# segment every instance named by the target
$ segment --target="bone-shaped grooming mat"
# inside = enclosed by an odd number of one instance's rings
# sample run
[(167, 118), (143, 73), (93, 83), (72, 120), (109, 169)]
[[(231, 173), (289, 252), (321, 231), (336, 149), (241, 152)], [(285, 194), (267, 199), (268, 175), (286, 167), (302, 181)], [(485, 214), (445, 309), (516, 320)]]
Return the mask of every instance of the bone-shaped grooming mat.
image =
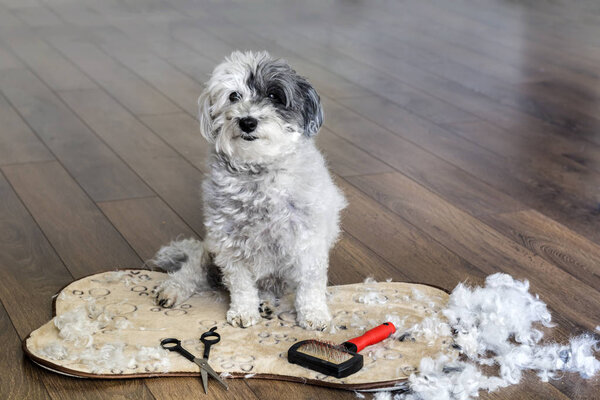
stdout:
[(198, 356), (202, 355), (203, 347), (199, 336), (216, 325), (221, 342), (212, 348), (209, 362), (214, 369), (224, 377), (279, 379), (354, 390), (397, 386), (415, 371), (423, 357), (434, 357), (442, 351), (454, 357), (450, 337), (446, 336), (390, 338), (363, 350), (364, 366), (359, 372), (342, 379), (326, 376), (287, 362), (287, 350), (298, 340), (317, 339), (340, 343), (362, 334), (367, 330), (389, 320), (395, 323), (400, 334), (425, 320), (444, 319), (440, 312), (448, 300), (448, 293), (427, 285), (391, 282), (365, 283), (328, 287), (328, 302), (333, 319), (332, 327), (322, 332), (308, 331), (297, 326), (292, 295), (281, 300), (272, 320), (263, 319), (256, 325), (245, 329), (230, 327), (225, 318), (229, 302), (228, 293), (215, 291), (199, 293), (170, 310), (155, 305), (154, 290), (168, 276), (164, 273), (144, 270), (121, 270), (92, 275), (71, 283), (57, 295), (54, 306), (55, 317), (23, 340), (24, 351), (35, 363), (57, 372), (81, 377), (104, 378), (131, 378), (165, 376), (199, 376), (198, 366), (177, 354), (160, 348), (160, 340), (171, 337), (179, 338), (186, 349)]

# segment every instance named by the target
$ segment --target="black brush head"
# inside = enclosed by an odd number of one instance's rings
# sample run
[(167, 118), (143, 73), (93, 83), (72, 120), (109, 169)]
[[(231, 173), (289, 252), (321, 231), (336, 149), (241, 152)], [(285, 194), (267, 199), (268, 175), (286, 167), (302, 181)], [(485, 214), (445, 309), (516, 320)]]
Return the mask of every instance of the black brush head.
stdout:
[(342, 345), (337, 345), (328, 342), (315, 340), (305, 340), (295, 343), (288, 351), (288, 361), (321, 373), (330, 376), (341, 378), (348, 376), (360, 370), (363, 365), (363, 356), (349, 350)]

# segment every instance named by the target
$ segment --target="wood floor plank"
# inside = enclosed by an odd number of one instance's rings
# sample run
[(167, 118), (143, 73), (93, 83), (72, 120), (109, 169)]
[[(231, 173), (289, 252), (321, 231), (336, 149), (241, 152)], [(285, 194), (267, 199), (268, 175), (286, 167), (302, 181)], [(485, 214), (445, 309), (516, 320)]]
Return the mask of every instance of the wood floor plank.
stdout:
[(175, 114), (153, 115), (149, 115), (140, 117), (141, 121), (200, 171), (207, 172), (210, 155), (210, 146), (207, 142), (201, 135), (198, 120), (185, 113), (173, 113)]
[(150, 190), (120, 159), (89, 130), (57, 96), (29, 71), (13, 69), (0, 74), (0, 89), (23, 118), (70, 173), (95, 201), (153, 195)]
[[(358, 99), (341, 99), (340, 102), (398, 135), (414, 143), (475, 176), (479, 179), (529, 206), (550, 214), (576, 229), (595, 237), (590, 221), (600, 220), (596, 213), (597, 199), (600, 194), (600, 173), (588, 167), (587, 158), (600, 159), (592, 148), (585, 151), (588, 157), (583, 157), (581, 147), (560, 146), (558, 157), (551, 155), (546, 149), (556, 142), (542, 139), (534, 140), (506, 134), (501, 130), (483, 122), (468, 122), (444, 125), (451, 127), (449, 131), (409, 113), (386, 100), (376, 97), (365, 97)], [(523, 142), (532, 144), (529, 152), (523, 152)], [(488, 148), (500, 143), (502, 150)]]
[(501, 389), (496, 392), (488, 394), (487, 393), (481, 398), (493, 400), (505, 399), (534, 400), (566, 400), (572, 398), (560, 392), (557, 388), (547, 383), (543, 382), (542, 383), (536, 375), (530, 372), (526, 372), (522, 381), (519, 385), (511, 386)]
[[(188, 377), (184, 378), (172, 377), (166, 378), (157, 378), (146, 380), (146, 383), (152, 392), (156, 399), (180, 399), (182, 400), (204, 396), (204, 390), (199, 377)], [(244, 380), (227, 380), (229, 388), (228, 392), (224, 390), (213, 381), (209, 381), (212, 386), (209, 387), (208, 398), (223, 400), (248, 399), (260, 399), (255, 394), (248, 386)]]
[(25, 22), (28, 26), (33, 27), (60, 26), (63, 23), (59, 17), (41, 3), (36, 4), (38, 5), (27, 7), (19, 7), (12, 10), (11, 11), (15, 16)]
[(12, 32), (16, 30), (25, 29), (26, 25), (22, 20), (18, 18), (11, 12), (9, 8), (3, 5), (0, 5), (0, 32)]
[[(588, 284), (580, 281), (571, 275), (509, 239), (475, 218), (470, 216), (427, 190), (420, 185), (398, 173), (374, 176), (354, 177), (347, 179), (393, 211), (421, 229), (468, 261), (488, 274), (501, 271), (508, 273), (517, 278), (527, 278), (531, 280), (532, 291), (540, 294), (549, 305), (566, 317), (590, 329), (594, 329), (600, 316), (600, 293)], [(571, 290), (576, 290), (581, 295), (576, 297), (570, 296)], [(553, 279), (545, 279), (549, 275)]]
[[(51, 306), (52, 296), (73, 279), (39, 228), (33, 220), (4, 177), (0, 174), (0, 233), (3, 237), (0, 241), (0, 269), (3, 275), (0, 281), (0, 297), (20, 338), (24, 339), (29, 333), (51, 319)], [(102, 384), (94, 380), (84, 380), (69, 378), (34, 367), (31, 379), (40, 379), (53, 399), (63, 399), (77, 397), (104, 399), (114, 398), (117, 393), (108, 389), (112, 386), (120, 396), (149, 399), (148, 391), (141, 381), (114, 382), (108, 385)], [(22, 359), (8, 360), (13, 363), (30, 361)]]
[[(90, 127), (163, 199), (200, 235), (203, 231), (201, 189), (202, 173), (196, 169), (118, 103), (104, 92), (99, 90), (61, 92), (61, 96)], [(127, 136), (121, 133), (127, 131)]]
[(330, 256), (329, 275), (329, 285), (336, 285), (350, 284), (362, 281), (367, 277), (371, 277), (378, 281), (383, 281), (389, 279), (406, 282), (411, 281), (407, 274), (403, 273), (401, 269), (394, 265), (389, 263), (354, 237), (346, 232), (342, 231), (340, 238), (332, 250)]
[(4, 97), (0, 95), (0, 125), (2, 128), (0, 131), (0, 166), (13, 163), (32, 162), (46, 161), (53, 160), (53, 156), (44, 145), (36, 136), (7, 101)]
[[(373, 94), (354, 82), (334, 72), (328, 70), (312, 60), (269, 39), (253, 34), (249, 34), (248, 30), (238, 26), (233, 27), (225, 32), (221, 31), (215, 38), (214, 30), (210, 30), (211, 25), (206, 25), (206, 20), (192, 24), (188, 24), (175, 31), (173, 35), (206, 56), (216, 55), (216, 62), (220, 61), (222, 57), (234, 49), (240, 48), (253, 49), (264, 49), (270, 51), (273, 56), (284, 58), (301, 74), (307, 77), (317, 90), (324, 93), (333, 98), (355, 97)], [(199, 45), (195, 45), (189, 40), (188, 35), (195, 37), (201, 37), (211, 41), (216, 48), (208, 50)]]
[(0, 282), (0, 297), (20, 337), (24, 338), (32, 331), (51, 319), (51, 298), (57, 291), (71, 282), (72, 277), (62, 263), (26, 209), (22, 204), (2, 174), (0, 176), (0, 229), (2, 235), (0, 257), (0, 268), (3, 276)]
[[(185, 55), (166, 58), (164, 59), (175, 67), (200, 83), (204, 83), (207, 82), (215, 66), (219, 63), (214, 54), (215, 60), (203, 54), (198, 53), (195, 49), (190, 48)], [(183, 44), (181, 41), (169, 36), (171, 40), (175, 41), (178, 43)]]
[(198, 236), (188, 227), (182, 219), (178, 216), (158, 197), (149, 198), (135, 199), (99, 203), (100, 208), (136, 251), (144, 261), (151, 259), (159, 248), (173, 240)]
[[(543, 56), (540, 62), (541, 66), (547, 63), (559, 65), (571, 69), (575, 72), (590, 74), (594, 72), (593, 63), (585, 52), (581, 52), (577, 58), (565, 57), (571, 52), (570, 47), (578, 45), (563, 38), (555, 38), (551, 43), (544, 40), (548, 35), (553, 33), (553, 29), (543, 28), (539, 30), (546, 36), (536, 33), (537, 29), (523, 31), (519, 34), (502, 24), (498, 25), (490, 16), (483, 18), (475, 14), (466, 6), (462, 13), (439, 4), (433, 5), (421, 4), (414, 9), (422, 13), (444, 10), (444, 20), (454, 28), (471, 32), (491, 40), (491, 47), (498, 47), (494, 43), (499, 43), (513, 50), (513, 54), (524, 43), (528, 45), (528, 51), (532, 56), (539, 55)], [(535, 18), (536, 13), (528, 13), (528, 18)]]
[(50, 242), (74, 277), (79, 278), (94, 273), (122, 267), (139, 267), (139, 259), (137, 255), (109, 222), (92, 201), (56, 161), (46, 163), (22, 164), (3, 167), (3, 172), (21, 199), (42, 229)]
[(136, 114), (160, 114), (181, 111), (178, 107), (157, 90), (141, 79), (125, 67), (117, 62), (93, 44), (66, 36), (56, 36), (49, 39), (51, 43), (89, 76), (93, 76), (95, 81)]
[(315, 139), (318, 146), (323, 152), (326, 159), (333, 172), (341, 176), (348, 176), (366, 174), (372, 174), (382, 172), (389, 172), (393, 170), (390, 166), (380, 161), (366, 152), (355, 146), (350, 142), (337, 135), (328, 129), (323, 128)]
[[(437, 85), (438, 95), (444, 98), (453, 97), (457, 100), (461, 100), (461, 107), (467, 107), (479, 116), (508, 128), (512, 125), (517, 129), (515, 125), (522, 125), (525, 120), (532, 127), (537, 126), (544, 132), (543, 124), (547, 125), (546, 130), (553, 130), (564, 135), (569, 135), (570, 129), (573, 135), (571, 128), (577, 127), (582, 121), (576, 118), (567, 118), (567, 120), (562, 122), (562, 129), (554, 129), (554, 127), (546, 122), (550, 122), (554, 118), (554, 114), (551, 109), (542, 114), (542, 107), (532, 108), (535, 104), (535, 101), (527, 101), (525, 100), (515, 107), (510, 107), (505, 104), (496, 103), (492, 100), (482, 95), (474, 95), (471, 91), (471, 96), (457, 85), (445, 85)], [(578, 128), (578, 137), (584, 132), (593, 142), (598, 143), (598, 138), (593, 131), (589, 132)], [(538, 65), (544, 65), (563, 58), (561, 53), (558, 57), (556, 53), (551, 59), (547, 59), (538, 62)], [(463, 16), (459, 20), (462, 27), (468, 26), (470, 29), (474, 24), (466, 24)], [(532, 58), (539, 49), (538, 46), (531, 46)], [(512, 52), (514, 54), (518, 53), (518, 49), (515, 49), (516, 41), (512, 40), (511, 46), (513, 47)], [(521, 90), (520, 98), (525, 99), (525, 95), (529, 95), (525, 90)], [(492, 35), (495, 41), (501, 36)], [(536, 115), (528, 115), (528, 110), (534, 114)], [(544, 99), (547, 100), (556, 96), (551, 96)], [(490, 36), (489, 31), (483, 36)], [(465, 95), (459, 95), (462, 91)], [(448, 91), (444, 92), (447, 87)], [(558, 125), (561, 126), (560, 120)], [(473, 21), (466, 19), (469, 22)], [(484, 28), (489, 30), (489, 27)]]
[(595, 288), (600, 288), (600, 246), (570, 230), (561, 224), (534, 210), (526, 210), (518, 212), (504, 214), (488, 215), (482, 218), (487, 224), (547, 261), (558, 266), (580, 280)]
[(104, 25), (106, 22), (96, 10), (91, 7), (94, 3), (86, 1), (62, 1), (58, 2), (45, 2), (47, 7), (64, 21), (75, 26), (92, 27)]
[(20, 60), (14, 55), (10, 52), (2, 45), (0, 48), (0, 71), (8, 69), (17, 68), (23, 68), (24, 66)]
[(249, 380), (248, 382), (258, 399), (279, 398), (284, 392), (286, 398), (299, 400), (320, 399), (326, 399), (339, 400), (337, 399), (356, 400), (355, 394), (350, 391), (338, 390), (292, 382), (273, 382), (269, 380)]
[(560, 165), (566, 168), (587, 167), (583, 170), (588, 169), (600, 173), (600, 148), (594, 145), (570, 138), (554, 135), (550, 132), (543, 133), (533, 130), (529, 130), (517, 132), (509, 132), (483, 121), (473, 121), (460, 123), (442, 125), (442, 127), (495, 153), (511, 159), (515, 159), (524, 162), (528, 161), (533, 165), (537, 165), (538, 162), (547, 163), (550, 158), (553, 164)]
[(468, 173), (439, 158), (373, 123), (328, 98), (323, 97), (324, 107), (330, 110), (330, 116), (324, 125), (332, 131), (403, 173), (430, 188), (455, 204), (459, 204), (475, 215), (484, 214), (502, 209), (519, 210), (525, 208), (522, 204), (505, 194), (494, 189), (490, 186)]
[(396, 215), (385, 209), (375, 201), (345, 181), (338, 178), (337, 182), (348, 199), (349, 205), (342, 215), (342, 223), (345, 231), (357, 239), (400, 271), (400, 273), (412, 281), (430, 284), (450, 290), (455, 287), (458, 282), (466, 280), (473, 282), (481, 282), (484, 276), (482, 272), (466, 261)]
[(51, 88), (55, 90), (68, 90), (98, 87), (92, 81), (67, 60), (63, 56), (33, 33), (25, 34), (19, 31), (17, 34), (6, 36), (4, 40), (11, 49)]
[[(192, 47), (175, 38), (172, 34), (175, 29), (188, 22), (179, 14), (173, 17), (165, 16), (159, 19), (141, 21), (135, 18), (123, 20), (121, 19), (110, 19), (107, 23), (114, 28), (124, 33), (130, 38), (140, 43), (140, 46), (144, 46), (152, 51), (156, 54), (168, 59), (174, 58), (185, 59), (191, 64), (195, 64), (195, 56), (197, 56)], [(219, 56), (217, 53), (212, 56)], [(203, 79), (198, 82), (205, 82)], [(202, 57), (206, 58), (207, 54)]]
[[(397, 70), (389, 72), (401, 78), (404, 76), (407, 82), (413, 82), (410, 77), (415, 74), (409, 68), (413, 67), (456, 83), (476, 93), (485, 95), (493, 101), (513, 108), (518, 111), (523, 111), (539, 120), (570, 129), (577, 129), (580, 133), (589, 132), (589, 128), (596, 125), (595, 115), (585, 115), (585, 108), (575, 102), (563, 103), (556, 107), (554, 96), (541, 96), (532, 90), (526, 90), (528, 84), (524, 83), (516, 87), (512, 85), (519, 82), (501, 80), (493, 74), (499, 63), (492, 62), (475, 69), (474, 64), (481, 64), (484, 60), (478, 59), (476, 53), (462, 51), (435, 40), (429, 40), (420, 34), (411, 35), (410, 31), (405, 30), (396, 37), (390, 37), (389, 42), (382, 38), (375, 44), (375, 48), (366, 43), (360, 29), (352, 31), (347, 30), (335, 37), (330, 34), (331, 41), (337, 49), (346, 48), (348, 54), (356, 53), (361, 54), (372, 52), (371, 59), (383, 60), (390, 58), (381, 64), (392, 66)], [(421, 62), (417, 57), (404, 57), (397, 50), (406, 45), (410, 51), (422, 53), (430, 51), (432, 56), (440, 58), (432, 62), (430, 57)], [(410, 66), (407, 71), (398, 69), (398, 63), (406, 60)], [(322, 34), (322, 23), (319, 28), (308, 31), (312, 36)], [(395, 47), (390, 47), (392, 42)]]
[(0, 397), (4, 399), (51, 399), (43, 384), (38, 378), (39, 368), (35, 367), (29, 360), (25, 359), (21, 347), (21, 340), (16, 332), (8, 315), (3, 305), (0, 303), (0, 338), (3, 344), (0, 350), (0, 356), (4, 362), (0, 365)]
[(203, 88), (201, 84), (181, 72), (171, 65), (150, 52), (118, 31), (111, 27), (94, 30), (94, 35), (97, 39), (97, 44), (105, 51), (158, 90), (181, 108), (194, 117), (197, 113), (197, 100)]

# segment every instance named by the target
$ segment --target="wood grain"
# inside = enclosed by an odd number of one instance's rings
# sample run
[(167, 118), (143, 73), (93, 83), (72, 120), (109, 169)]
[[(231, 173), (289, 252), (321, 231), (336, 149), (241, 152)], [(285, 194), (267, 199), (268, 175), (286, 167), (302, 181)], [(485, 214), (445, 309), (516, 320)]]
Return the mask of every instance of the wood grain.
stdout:
[(600, 287), (600, 246), (581, 236), (553, 220), (534, 210), (526, 210), (520, 212), (485, 216), (484, 220), (492, 227), (547, 261), (561, 268), (577, 278), (595, 288)]
[(4, 167), (2, 170), (21, 199), (44, 232), (46, 236), (73, 276), (77, 278), (119, 266), (139, 266), (139, 258), (123, 238), (92, 201), (56, 161), (46, 163), (24, 164)]
[[(20, 339), (24, 339), (29, 333), (51, 318), (51, 297), (74, 279), (67, 270), (37, 225), (11, 188), (4, 176), (0, 175), (0, 216), (0, 233), (3, 237), (0, 241), (0, 268), (4, 276), (0, 283), (0, 298)], [(20, 356), (21, 352), (15, 347), (7, 365), (14, 363), (27, 363), (27, 368), (34, 368), (26, 385), (37, 391), (35, 381), (41, 380), (52, 398), (63, 399), (71, 397), (73, 393), (87, 398), (108, 399), (117, 394), (109, 389), (116, 384), (106, 385), (93, 381), (84, 381), (42, 371)], [(147, 389), (140, 380), (118, 384), (118, 395), (124, 397), (149, 398)], [(15, 386), (19, 383), (13, 380), (7, 390), (20, 393), (23, 389)], [(44, 398), (43, 391), (39, 397)]]
[[(21, 341), (3, 305), (0, 303), (0, 336), (3, 345), (0, 349), (0, 356), (4, 361), (0, 367), (0, 397), (4, 399), (24, 399), (28, 398), (41, 399), (51, 399), (43, 384), (37, 377), (40, 368), (35, 367), (28, 359), (24, 358), (21, 348)], [(5, 361), (10, 359), (10, 363)]]
[(411, 280), (444, 288), (448, 290), (452, 289), (458, 281), (470, 279), (474, 282), (481, 282), (482, 273), (465, 260), (435, 241), (429, 236), (391, 212), (380, 207), (377, 202), (344, 181), (337, 180), (348, 200), (349, 205), (342, 215), (342, 223), (345, 230), (399, 270), (403, 274)]
[(152, 195), (150, 189), (90, 130), (73, 113), (44, 83), (27, 70), (7, 70), (0, 75), (0, 89), (12, 105), (46, 145), (78, 182), (94, 200), (107, 200)]
[(200, 136), (199, 123), (196, 119), (185, 113), (173, 113), (175, 114), (153, 115), (142, 116), (140, 120), (156, 134), (159, 136), (183, 157), (187, 160), (200, 171), (207, 172), (210, 153), (210, 149), (208, 143)]
[(195, 233), (186, 225), (184, 221), (159, 198), (155, 197), (135, 199), (99, 203), (100, 207), (114, 225), (123, 235), (143, 260), (150, 260), (161, 246), (177, 239), (197, 237)]
[(58, 36), (51, 38), (51, 43), (62, 53), (87, 74), (94, 77), (95, 81), (136, 114), (151, 114), (181, 111), (175, 104), (149, 84), (141, 79), (128, 69), (113, 59), (94, 45), (84, 42), (80, 42), (70, 37)]
[(20, 32), (5, 39), (8, 45), (25, 63), (31, 69), (51, 88), (55, 90), (66, 90), (90, 88), (98, 87), (92, 81), (67, 60), (57, 51), (34, 34)]
[(72, 280), (72, 277), (66, 269), (43, 234), (17, 196), (4, 176), (0, 174), (0, 192), (2, 200), (0, 204), (0, 234), (2, 235), (0, 257), (0, 265), (3, 277), (0, 281), (0, 298), (9, 315), (18, 335), (22, 338), (51, 318), (51, 297)]
[(467, 209), (475, 215), (485, 214), (497, 209), (518, 210), (523, 208), (522, 204), (505, 194), (496, 190), (467, 172), (435, 156), (421, 148), (367, 120), (351, 110), (342, 106), (338, 103), (324, 99), (324, 104), (331, 114), (325, 125), (332, 131), (350, 141), (379, 159), (384, 161), (402, 173), (424, 184), (429, 188)]
[(170, 147), (113, 99), (101, 90), (94, 90), (61, 92), (61, 96), (77, 113), (105, 142), (109, 144), (120, 157), (194, 229), (199, 234), (203, 233), (202, 211), (200, 190), (202, 174)]
[(3, 96), (0, 96), (0, 125), (2, 128), (0, 131), (0, 165), (29, 162), (48, 161), (53, 159), (53, 156), (6, 100)]

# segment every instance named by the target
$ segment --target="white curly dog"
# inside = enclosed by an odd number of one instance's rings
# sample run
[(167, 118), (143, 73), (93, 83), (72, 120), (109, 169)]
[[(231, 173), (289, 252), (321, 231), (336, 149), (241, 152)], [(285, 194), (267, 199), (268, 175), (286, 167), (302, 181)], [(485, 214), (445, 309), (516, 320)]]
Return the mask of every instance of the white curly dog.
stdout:
[(213, 145), (209, 173), (203, 184), (203, 193), (206, 236), (204, 241), (189, 239), (173, 242), (159, 250), (153, 261), (171, 275), (157, 290), (157, 303), (164, 307), (171, 307), (189, 298), (194, 292), (214, 287), (214, 273), (230, 292), (230, 304), (226, 320), (234, 326), (247, 327), (255, 324), (272, 313), (269, 305), (261, 303), (260, 289), (268, 283), (279, 282), (275, 287), (294, 289), (298, 324), (307, 329), (325, 329), (331, 318), (326, 302), (327, 275), (329, 252), (339, 235), (339, 214), (346, 204), (345, 198), (332, 180), (323, 157), (317, 149), (313, 139), (323, 123), (323, 113), (318, 94), (305, 78), (299, 76), (284, 60), (273, 58), (266, 52), (234, 52), (215, 68), (199, 100), (200, 134)]

